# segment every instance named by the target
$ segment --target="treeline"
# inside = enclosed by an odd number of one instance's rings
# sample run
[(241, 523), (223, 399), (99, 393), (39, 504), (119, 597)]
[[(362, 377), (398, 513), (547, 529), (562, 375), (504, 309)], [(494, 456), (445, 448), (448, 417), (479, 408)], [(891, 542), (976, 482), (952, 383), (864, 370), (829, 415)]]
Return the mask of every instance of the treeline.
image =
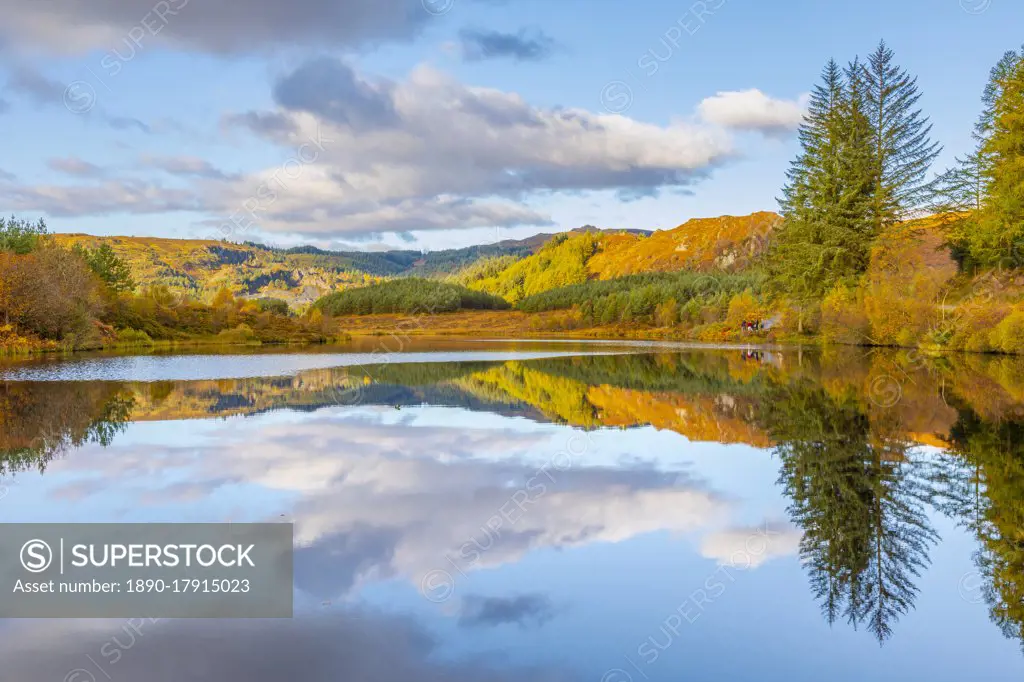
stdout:
[[(801, 151), (792, 163), (780, 201), (784, 218), (767, 260), (773, 304), (792, 311), (797, 333), (819, 333), (827, 339), (872, 345), (924, 346), (979, 351), (1023, 352), (1024, 314), (1014, 272), (1024, 264), (1024, 52), (1007, 52), (993, 70), (983, 96), (983, 110), (975, 129), (976, 149), (953, 168), (935, 175), (931, 168), (941, 148), (931, 138), (931, 125), (918, 105), (921, 95), (915, 79), (895, 63), (894, 53), (883, 42), (864, 62), (857, 58), (842, 67), (834, 59), (825, 66), (799, 133)], [(930, 221), (913, 220), (931, 215)]]
[(254, 343), (316, 342), (328, 340), (331, 326), (320, 313), (300, 318), (292, 315), (285, 302), (271, 299), (255, 301), (237, 298), (224, 288), (210, 305), (175, 294), (163, 286), (147, 287), (138, 292), (129, 267), (106, 243), (92, 249), (77, 245), (66, 249), (52, 239), (43, 220), (33, 223), (12, 217), (0, 220), (0, 353), (47, 350), (149, 345), (159, 341), (179, 342)]
[(677, 273), (657, 273), (629, 276), (607, 280), (596, 280), (551, 290), (525, 298), (516, 306), (522, 311), (532, 313), (554, 310), (578, 309), (584, 321), (592, 324), (641, 323), (667, 327), (684, 322), (714, 322), (725, 317), (732, 299), (746, 292), (760, 291), (764, 281), (764, 276), (756, 273), (732, 274), (720, 273), (704, 274), (684, 271)]
[(312, 310), (331, 316), (399, 313), (406, 314), (428, 314), (450, 312), (461, 310), (492, 310), (507, 309), (510, 305), (501, 298), (453, 284), (418, 278), (403, 278), (363, 287), (349, 289), (324, 296), (313, 304)]
[(277, 254), (310, 256), (310, 264), (327, 269), (343, 269), (354, 274), (367, 274), (377, 276), (437, 276), (451, 274), (484, 258), (507, 256), (517, 258), (531, 254), (532, 249), (528, 242), (506, 242), (430, 252), (407, 250), (399, 250), (380, 252), (342, 251), (329, 251), (308, 245), (279, 249), (247, 240), (243, 245)]

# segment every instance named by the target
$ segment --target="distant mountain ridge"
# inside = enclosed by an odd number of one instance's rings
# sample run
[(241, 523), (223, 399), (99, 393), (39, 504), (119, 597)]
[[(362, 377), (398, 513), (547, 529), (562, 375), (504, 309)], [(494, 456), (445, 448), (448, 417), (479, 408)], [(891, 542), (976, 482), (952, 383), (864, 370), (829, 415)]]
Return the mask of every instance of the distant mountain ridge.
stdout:
[[(566, 241), (592, 240), (600, 245), (592, 255), (593, 266), (565, 277), (551, 277), (552, 283), (591, 277), (605, 278), (633, 272), (654, 271), (684, 267), (694, 254), (704, 254), (710, 248), (722, 258), (745, 262), (746, 254), (757, 252), (764, 217), (776, 214), (757, 214), (744, 218), (715, 218), (688, 237), (694, 239), (694, 250), (684, 258), (673, 254), (685, 240), (676, 233), (695, 221), (674, 230), (653, 232), (639, 229), (600, 229), (590, 224), (561, 233), (545, 233), (483, 245), (433, 251), (403, 250), (379, 251), (331, 251), (312, 246), (278, 248), (252, 242), (236, 243), (222, 241), (120, 236), (105, 237), (76, 233), (54, 235), (57, 242), (69, 247), (76, 244), (93, 248), (106, 242), (128, 263), (139, 286), (165, 286), (173, 292), (209, 301), (224, 286), (238, 296), (251, 298), (270, 297), (282, 299), (302, 309), (325, 294), (391, 277), (452, 277), (483, 262), (491, 262), (502, 268), (525, 261)], [(711, 248), (705, 243), (712, 232), (717, 236)], [(719, 220), (717, 232), (707, 226)]]

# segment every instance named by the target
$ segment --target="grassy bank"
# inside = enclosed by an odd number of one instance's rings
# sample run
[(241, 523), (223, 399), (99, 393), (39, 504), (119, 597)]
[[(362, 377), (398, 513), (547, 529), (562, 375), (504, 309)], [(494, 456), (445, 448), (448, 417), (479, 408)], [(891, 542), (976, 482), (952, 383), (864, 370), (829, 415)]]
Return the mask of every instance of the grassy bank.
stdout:
[(551, 338), (610, 340), (655, 340), (744, 345), (759, 344), (916, 348), (931, 352), (977, 352), (994, 354), (1021, 355), (1015, 352), (943, 347), (935, 344), (872, 343), (868, 338), (858, 342), (838, 340), (823, 334), (800, 334), (783, 326), (757, 332), (744, 332), (739, 327), (723, 323), (710, 324), (698, 327), (678, 326), (655, 327), (619, 324), (599, 325), (589, 324), (579, 314), (572, 311), (550, 311), (539, 313), (524, 313), (520, 311), (463, 311), (436, 315), (366, 315), (337, 318), (338, 326), (353, 337), (393, 336), (397, 337), (444, 336), (475, 338), (493, 337), (530, 339)]

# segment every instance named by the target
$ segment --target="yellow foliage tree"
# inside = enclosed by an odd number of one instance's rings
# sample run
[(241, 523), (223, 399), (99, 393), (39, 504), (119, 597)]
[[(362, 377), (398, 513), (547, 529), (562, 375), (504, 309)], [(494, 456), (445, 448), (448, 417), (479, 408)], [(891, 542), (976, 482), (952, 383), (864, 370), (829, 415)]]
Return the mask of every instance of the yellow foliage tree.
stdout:
[(727, 325), (733, 328), (739, 328), (744, 321), (751, 322), (763, 320), (764, 316), (764, 308), (749, 288), (742, 293), (734, 295), (730, 300), (726, 317), (726, 321)]
[(858, 344), (863, 343), (868, 337), (870, 326), (867, 314), (864, 309), (864, 304), (856, 290), (840, 285), (828, 292), (822, 302), (820, 332), (824, 340), (829, 343)]
[(679, 306), (676, 300), (673, 298), (657, 305), (655, 311), (655, 319), (659, 327), (675, 327), (679, 322), (680, 317), (679, 312)]

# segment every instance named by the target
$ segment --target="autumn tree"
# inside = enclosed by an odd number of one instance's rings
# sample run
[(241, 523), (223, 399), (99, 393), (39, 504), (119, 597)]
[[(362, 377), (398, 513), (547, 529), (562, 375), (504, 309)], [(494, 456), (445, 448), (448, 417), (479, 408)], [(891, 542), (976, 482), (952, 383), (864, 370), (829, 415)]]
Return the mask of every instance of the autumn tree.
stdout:
[(992, 263), (1005, 263), (1013, 267), (1024, 265), (1024, 55), (1017, 55), (1016, 60), (996, 81), (995, 88), (998, 92), (992, 104), (990, 132), (980, 151), (992, 162), (984, 168), (989, 194), (985, 206), (980, 214), (976, 244), (978, 261)]
[(0, 277), (3, 281), (0, 287), (0, 304), (4, 305), (4, 321), (48, 339), (67, 340), (77, 343), (84, 341), (92, 332), (92, 322), (101, 310), (98, 282), (83, 260), (68, 250), (55, 246), (47, 245), (21, 256), (8, 257)]

